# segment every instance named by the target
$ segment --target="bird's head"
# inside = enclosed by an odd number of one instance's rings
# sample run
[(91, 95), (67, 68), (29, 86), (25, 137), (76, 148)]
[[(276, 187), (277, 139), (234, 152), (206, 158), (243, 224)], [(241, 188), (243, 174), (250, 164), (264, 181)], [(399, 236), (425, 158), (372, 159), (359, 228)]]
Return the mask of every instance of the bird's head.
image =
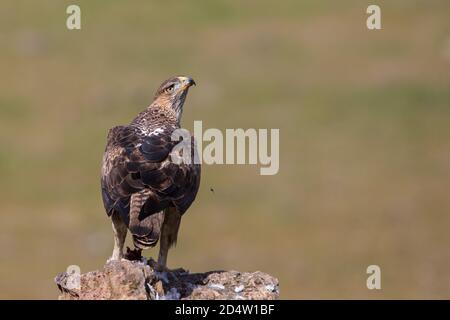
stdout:
[(176, 76), (178, 77), (173, 77), (166, 80), (162, 83), (156, 92), (155, 95), (153, 104), (157, 105), (161, 107), (169, 107), (173, 109), (179, 117), (181, 116), (183, 105), (190, 87), (196, 84), (194, 80), (190, 77), (184, 76)]

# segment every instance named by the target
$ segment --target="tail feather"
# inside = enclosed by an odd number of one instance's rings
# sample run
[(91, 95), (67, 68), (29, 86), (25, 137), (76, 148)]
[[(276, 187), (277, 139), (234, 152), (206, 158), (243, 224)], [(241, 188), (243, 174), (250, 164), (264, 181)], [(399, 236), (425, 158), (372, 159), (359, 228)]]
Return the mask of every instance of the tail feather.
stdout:
[[(147, 249), (155, 246), (158, 242), (160, 235), (161, 228), (164, 218), (164, 212), (162, 211), (150, 214), (148, 216), (141, 214), (145, 207), (145, 203), (152, 195), (151, 191), (147, 190), (135, 194), (131, 197), (130, 212), (130, 220), (129, 229), (133, 237), (134, 246), (140, 249)], [(143, 215), (145, 218), (142, 219)]]
[(159, 237), (155, 239), (151, 237), (153, 236), (151, 235), (142, 237), (137, 235), (133, 235), (133, 242), (135, 246), (136, 247), (140, 249), (147, 249), (153, 247), (158, 243)]

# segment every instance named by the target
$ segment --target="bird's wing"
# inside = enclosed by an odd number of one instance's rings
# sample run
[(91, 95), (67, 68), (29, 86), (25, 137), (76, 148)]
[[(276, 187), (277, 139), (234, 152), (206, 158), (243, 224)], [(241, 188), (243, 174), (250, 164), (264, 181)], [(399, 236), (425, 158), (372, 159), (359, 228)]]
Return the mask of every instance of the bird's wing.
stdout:
[[(139, 129), (129, 126), (119, 126), (111, 129), (108, 135), (108, 140), (103, 162), (102, 175), (102, 192), (105, 208), (109, 215), (114, 210), (119, 211), (125, 223), (129, 224), (130, 197), (144, 189), (148, 189), (152, 191), (147, 199), (141, 212), (147, 216), (160, 211), (171, 205), (175, 206), (180, 213), (184, 213), (193, 201), (199, 188), (200, 178), (200, 164), (175, 164), (170, 157), (170, 153), (178, 141), (171, 141), (171, 135), (175, 128), (161, 128), (157, 134), (144, 135)], [(192, 153), (197, 152), (194, 146)], [(192, 147), (195, 143), (192, 139)], [(145, 216), (139, 218), (143, 220)]]

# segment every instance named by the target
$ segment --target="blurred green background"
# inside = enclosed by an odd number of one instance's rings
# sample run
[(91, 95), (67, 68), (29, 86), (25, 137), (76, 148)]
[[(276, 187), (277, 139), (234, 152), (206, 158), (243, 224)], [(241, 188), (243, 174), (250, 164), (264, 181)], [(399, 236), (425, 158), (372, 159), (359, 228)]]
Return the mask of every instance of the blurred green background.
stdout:
[[(183, 219), (177, 247), (169, 253), (169, 267), (183, 267), (195, 272), (222, 269), (267, 272), (279, 278), (282, 298), (450, 298), (450, 63), (450, 1), (375, 1), (382, 9), (382, 31), (369, 31), (366, 27), (366, 8), (373, 1), (131, 1), (3, 1), (0, 5), (0, 251), (0, 298), (54, 299), (59, 295), (52, 278), (69, 265), (78, 264), (83, 272), (100, 268), (112, 252), (112, 229), (103, 209), (99, 188), (99, 173), (108, 127), (127, 123), (151, 102), (156, 87), (171, 75), (186, 74), (198, 81), (185, 106), (183, 125), (191, 129), (195, 120), (203, 120), (203, 128), (280, 128), (281, 171), (276, 176), (260, 176), (258, 166), (203, 166), (202, 185), (196, 201)], [(382, 291), (366, 289), (366, 268), (373, 263), (382, 267)], [(78, 3), (82, 12), (82, 30), (66, 30), (66, 6)], [(145, 253), (155, 257), (157, 249)]]

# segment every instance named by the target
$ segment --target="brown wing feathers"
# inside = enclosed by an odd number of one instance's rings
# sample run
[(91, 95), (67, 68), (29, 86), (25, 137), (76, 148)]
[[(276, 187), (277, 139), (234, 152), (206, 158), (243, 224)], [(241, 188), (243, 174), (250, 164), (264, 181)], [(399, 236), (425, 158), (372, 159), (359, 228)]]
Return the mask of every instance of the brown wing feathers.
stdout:
[(102, 193), (106, 211), (110, 215), (113, 210), (118, 211), (134, 236), (136, 246), (143, 248), (155, 245), (158, 240), (161, 225), (164, 217), (162, 211), (169, 207), (175, 207), (180, 214), (184, 213), (193, 201), (198, 189), (200, 177), (200, 166), (192, 164), (175, 164), (170, 161), (170, 152), (177, 142), (170, 141), (171, 132), (161, 132), (157, 135), (144, 136), (135, 128), (129, 127), (116, 127), (110, 130), (102, 171)]

